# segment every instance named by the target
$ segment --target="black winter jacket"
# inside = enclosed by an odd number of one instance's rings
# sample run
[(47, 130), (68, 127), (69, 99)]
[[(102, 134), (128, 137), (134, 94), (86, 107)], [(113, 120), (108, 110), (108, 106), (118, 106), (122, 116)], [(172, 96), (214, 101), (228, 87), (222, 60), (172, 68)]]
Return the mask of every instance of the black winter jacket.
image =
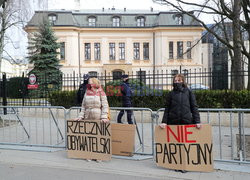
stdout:
[(200, 123), (200, 117), (194, 94), (187, 88), (181, 88), (181, 90), (173, 90), (167, 95), (165, 108), (164, 115), (161, 123), (165, 123), (169, 125), (179, 125), (192, 124), (196, 124)]
[(77, 105), (80, 106), (81, 106), (83, 98), (84, 98), (85, 93), (87, 89), (88, 83), (88, 81), (84, 81), (84, 83), (80, 85), (78, 91), (77, 92), (77, 96), (76, 101), (77, 99)]

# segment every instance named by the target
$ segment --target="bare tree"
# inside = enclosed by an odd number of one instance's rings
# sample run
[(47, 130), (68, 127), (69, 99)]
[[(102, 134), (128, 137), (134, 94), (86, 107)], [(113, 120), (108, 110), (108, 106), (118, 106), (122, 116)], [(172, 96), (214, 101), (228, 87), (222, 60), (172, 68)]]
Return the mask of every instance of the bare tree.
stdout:
[[(243, 61), (242, 54), (247, 57), (248, 61), (248, 76), (250, 76), (250, 70), (249, 66), (250, 60), (250, 48), (247, 49), (246, 43), (244, 43), (244, 39), (242, 35), (243, 32), (247, 32), (249, 42), (250, 31), (249, 33), (250, 23), (249, 17), (250, 9), (250, 4), (249, 0), (205, 0), (200, 3), (194, 3), (188, 0), (152, 0), (155, 2), (160, 4), (169, 6), (180, 12), (189, 16), (200, 23), (204, 28), (222, 43), (229, 49), (229, 55), (231, 56), (232, 64), (231, 69), (232, 75), (231, 88), (236, 90), (240, 90), (244, 88), (244, 78), (242, 74), (243, 66)], [(233, 39), (227, 38), (226, 30), (224, 32), (224, 36), (220, 36), (217, 32), (215, 27), (219, 26), (223, 29), (225, 21), (227, 23), (232, 23)], [(213, 17), (215, 24), (212, 28), (199, 18), (202, 15), (210, 15)], [(250, 90), (250, 83), (248, 80), (248, 87)], [(247, 78), (250, 80), (250, 77)]]
[(27, 14), (30, 9), (31, 8), (27, 7), (28, 4), (23, 0), (18, 1), (18, 2), (14, 0), (8, 0), (5, 2), (5, 6), (0, 9), (0, 71), (1, 69), (2, 59), (3, 53), (5, 49), (4, 48), (7, 42), (8, 43), (12, 43), (11, 37), (8, 37), (6, 31), (7, 33), (7, 30), (12, 28), (13, 27), (22, 28), (22, 24), (24, 24), (27, 19)]
[(9, 54), (5, 49), (6, 44), (9, 43), (13, 44), (12, 37), (8, 37), (7, 33), (6, 32), (14, 27), (19, 29), (19, 31), (23, 32), (23, 28), (30, 19), (32, 15), (34, 12), (34, 7), (33, 7), (36, 3), (37, 8), (41, 9), (48, 8), (48, 0), (35, 0), (37, 1), (29, 0), (6, 0), (5, 5), (4, 7), (0, 7), (0, 74), (1, 72), (1, 67), (3, 55), (4, 50), (7, 54)]

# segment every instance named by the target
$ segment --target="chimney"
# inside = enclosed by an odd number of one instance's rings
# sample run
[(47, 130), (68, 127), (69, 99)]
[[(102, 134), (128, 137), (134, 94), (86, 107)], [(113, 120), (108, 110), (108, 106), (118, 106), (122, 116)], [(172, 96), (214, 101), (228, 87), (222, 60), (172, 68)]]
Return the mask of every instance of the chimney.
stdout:
[(80, 3), (81, 5), (80, 0), (74, 0), (75, 8), (73, 9), (78, 10), (80, 10)]

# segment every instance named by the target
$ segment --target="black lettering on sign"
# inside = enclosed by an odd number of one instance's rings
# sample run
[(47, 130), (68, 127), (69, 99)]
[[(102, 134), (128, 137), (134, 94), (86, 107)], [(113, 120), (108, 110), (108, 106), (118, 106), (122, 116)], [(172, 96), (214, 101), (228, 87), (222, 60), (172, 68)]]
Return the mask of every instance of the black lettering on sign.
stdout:
[(190, 163), (190, 157), (189, 159), (190, 155), (189, 152), (190, 154), (190, 146), (186, 147), (184, 144), (184, 149), (186, 153), (187, 161), (188, 166)]
[(74, 150), (92, 152), (99, 153), (110, 154), (110, 147), (111, 143), (110, 139), (93, 137), (89, 136), (80, 136), (68, 135), (67, 138), (67, 146), (68, 150)]
[[(171, 143), (163, 143), (165, 144), (160, 143), (156, 143), (155, 145), (156, 151), (155, 149), (156, 159), (156, 163), (163, 162), (161, 163), (174, 164), (187, 164), (198, 165), (203, 164), (207, 165), (207, 164), (211, 165), (212, 163), (212, 152), (213, 144), (202, 144), (204, 145), (194, 143), (192, 144), (183, 144), (177, 143), (179, 144)], [(190, 152), (195, 152), (195, 156), (193, 157), (192, 157)], [(179, 161), (176, 160), (179, 159)]]
[(110, 123), (106, 123), (84, 120), (86, 121), (67, 121), (67, 148), (68, 150), (72, 150), (88, 152), (107, 154), (111, 154), (111, 132)]
[(176, 165), (177, 163), (177, 162), (174, 155), (178, 152), (177, 151), (176, 144), (172, 143), (169, 143), (170, 157), (170, 163), (172, 163), (172, 158), (171, 158), (172, 156), (175, 162)]
[(100, 123), (88, 121), (84, 120), (86, 121), (67, 121), (67, 133), (78, 134), (86, 134), (107, 136), (111, 136), (109, 129), (110, 123)]
[(74, 125), (73, 121), (67, 121), (67, 133), (72, 132), (73, 132), (72, 126)]
[[(156, 154), (155, 152), (156, 156), (156, 163), (158, 163), (158, 155), (162, 153), (162, 144), (160, 143), (156, 143), (155, 145), (156, 151), (155, 149)], [(165, 160), (162, 162), (165, 163)]]
[(170, 156), (168, 150), (169, 149), (165, 146), (168, 144), (165, 144), (164, 147), (164, 154), (163, 163), (165, 163), (165, 158), (167, 155), (168, 161), (168, 162), (172, 161), (170, 160)]

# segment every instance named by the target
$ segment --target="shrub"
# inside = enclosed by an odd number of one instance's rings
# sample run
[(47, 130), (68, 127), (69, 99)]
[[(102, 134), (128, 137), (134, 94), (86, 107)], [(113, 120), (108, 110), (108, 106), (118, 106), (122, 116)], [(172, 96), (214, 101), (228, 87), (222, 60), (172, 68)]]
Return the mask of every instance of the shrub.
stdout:
[(12, 98), (21, 98), (26, 95), (28, 91), (27, 90), (28, 78), (16, 77), (12, 77), (14, 78), (10, 78), (8, 82), (7, 80), (7, 97)]
[(49, 96), (49, 100), (52, 106), (62, 106), (66, 108), (69, 108), (73, 106), (76, 106), (76, 92), (78, 91), (55, 91), (51, 92)]
[[(223, 90), (200, 90), (198, 91), (194, 91), (199, 108), (250, 108), (250, 91), (246, 90), (241, 91)], [(149, 108), (153, 110), (157, 110), (165, 107), (166, 96), (168, 95), (169, 91), (165, 91), (165, 90), (160, 93), (155, 90), (152, 94), (144, 95), (134, 95), (132, 98), (132, 103), (133, 107), (140, 107)], [(51, 105), (56, 106), (63, 106), (67, 108), (74, 106), (76, 106), (76, 91), (55, 91), (50, 94), (50, 100)], [(122, 101), (121, 96), (114, 95), (110, 96), (107, 96), (110, 107), (122, 107)]]

